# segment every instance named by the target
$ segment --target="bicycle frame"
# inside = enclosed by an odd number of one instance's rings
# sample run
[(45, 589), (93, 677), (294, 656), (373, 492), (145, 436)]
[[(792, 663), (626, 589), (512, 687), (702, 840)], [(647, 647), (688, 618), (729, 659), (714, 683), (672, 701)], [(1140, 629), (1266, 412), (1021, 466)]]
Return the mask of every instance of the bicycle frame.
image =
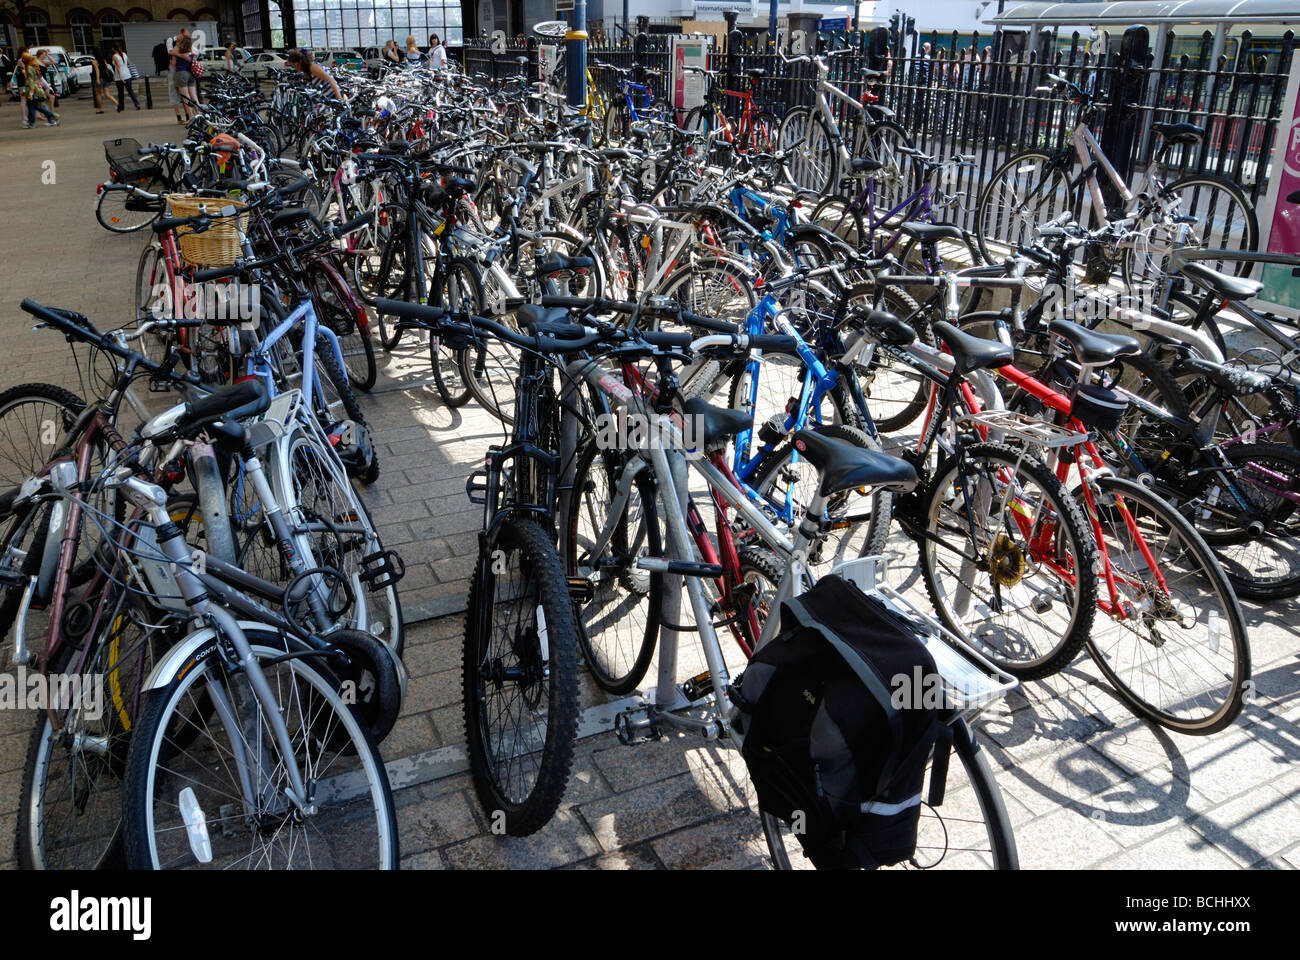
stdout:
[(319, 335), (324, 334), (340, 370), (345, 370), (344, 360), (337, 335), (326, 325), (320, 323), (315, 312), (312, 300), (308, 295), (273, 330), (268, 333), (256, 349), (250, 353), (247, 364), (247, 375), (256, 377), (263, 381), (272, 397), (279, 394), (270, 354), (275, 345), (301, 322), (303, 326), (301, 365), (303, 392), (319, 402), (322, 410), (330, 409), (322, 384), (315, 368), (314, 346)]

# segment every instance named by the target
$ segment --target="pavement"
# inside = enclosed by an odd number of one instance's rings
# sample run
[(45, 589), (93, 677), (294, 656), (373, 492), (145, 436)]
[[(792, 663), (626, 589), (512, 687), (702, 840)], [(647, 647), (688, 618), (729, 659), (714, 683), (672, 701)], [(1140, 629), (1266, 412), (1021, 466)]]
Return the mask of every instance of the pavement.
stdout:
[[(584, 674), (582, 730), (569, 789), (555, 821), (529, 839), (494, 836), (465, 771), (460, 695), (462, 611), (482, 516), (464, 495), (465, 478), (502, 434), (496, 421), (472, 404), (454, 411), (443, 407), (429, 377), (427, 348), (409, 342), (381, 360), (381, 380), (362, 402), (378, 443), (382, 476), (362, 493), (388, 546), (401, 552), (408, 570), (400, 589), (407, 620), (410, 681), (402, 717), (383, 747), (399, 810), (404, 868), (672, 868), (761, 866), (755, 820), (734, 815), (745, 785), (730, 750), (684, 736), (633, 747), (620, 746), (609, 729), (610, 705)], [(1206, 739), (1171, 734), (1133, 718), (1084, 656), (1053, 678), (1028, 684), (983, 714), (977, 728), (1005, 798), (1024, 868), (1226, 869), (1300, 867), (1300, 621), (1295, 600), (1264, 607), (1246, 603), (1257, 695), (1232, 727)], [(68, 346), (49, 332), (33, 332), (17, 305), (21, 297), (82, 311), (104, 327), (129, 319), (142, 235), (109, 235), (94, 220), (95, 185), (107, 175), (101, 140), (130, 135), (145, 143), (175, 138), (180, 129), (166, 110), (96, 115), (88, 100), (64, 101), (61, 127), (21, 130), (17, 104), (0, 100), (0, 208), (7, 213), (0, 265), (0, 387), (42, 380), (86, 392)], [(0, 710), (0, 836), (12, 836), (32, 713)], [(892, 569), (899, 585), (915, 590), (914, 548), (896, 536)], [(700, 655), (684, 643), (677, 679), (697, 673)], [(0, 841), (0, 866), (12, 867), (10, 846)]]

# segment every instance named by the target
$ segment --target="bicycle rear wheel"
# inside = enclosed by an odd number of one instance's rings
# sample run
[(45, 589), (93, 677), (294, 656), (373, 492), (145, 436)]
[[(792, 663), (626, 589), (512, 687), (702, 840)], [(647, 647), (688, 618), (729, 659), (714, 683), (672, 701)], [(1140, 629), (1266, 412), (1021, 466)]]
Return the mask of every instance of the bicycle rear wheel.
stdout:
[(111, 185), (106, 185), (101, 191), (96, 201), (95, 214), (98, 221), (105, 229), (117, 233), (129, 233), (144, 229), (160, 217), (164, 206), (163, 199), (159, 196), (148, 198), (139, 196), (134, 189), (125, 186), (116, 189)]
[[(932, 807), (928, 801), (935, 770), (932, 756), (927, 766), (922, 785), (922, 802), (915, 853), (911, 860), (897, 865), (893, 869), (978, 869), (1017, 870), (1019, 865), (1011, 823), (995, 779), (986, 758), (965, 721), (954, 723), (952, 752), (957, 762), (948, 764), (941, 803)], [(762, 822), (773, 870), (817, 869), (787, 825), (770, 814), (763, 813)]]
[(470, 589), (465, 624), (463, 687), (467, 747), (473, 784), (486, 815), (495, 822), (501, 817), (507, 834), (518, 836), (534, 833), (552, 818), (566, 789), (572, 761), (577, 718), (576, 626), (562, 563), (548, 535), (530, 519), (508, 517), (501, 522), (494, 540), (484, 540)]
[[(1124, 618), (1114, 615), (1097, 618), (1086, 644), (1095, 662), (1122, 700), (1140, 716), (1183, 734), (1210, 734), (1229, 725), (1241, 710), (1250, 675), (1250, 657), (1243, 614), (1228, 579), (1207, 544), (1185, 518), (1153, 491), (1135, 482), (1114, 477), (1102, 477), (1096, 481), (1097, 519)], [(1100, 586), (1103, 602), (1113, 603), (1105, 580)]]
[(1027, 151), (1010, 158), (994, 171), (979, 199), (976, 211), (975, 230), (980, 252), (986, 262), (1001, 262), (999, 251), (1003, 246), (1013, 251), (1020, 245), (1031, 244), (1035, 238), (1034, 228), (1063, 214), (1074, 212), (1074, 196), (1066, 174), (1054, 157), (1043, 151)]

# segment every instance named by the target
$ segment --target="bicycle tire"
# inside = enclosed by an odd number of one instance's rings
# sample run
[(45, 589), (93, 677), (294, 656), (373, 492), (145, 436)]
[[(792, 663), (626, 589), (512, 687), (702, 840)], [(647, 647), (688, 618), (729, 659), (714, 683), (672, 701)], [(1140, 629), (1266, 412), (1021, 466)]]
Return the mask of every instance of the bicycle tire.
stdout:
[[(1190, 547), (1194, 561), (1222, 605), (1232, 651), (1232, 676), (1221, 704), (1206, 716), (1186, 720), (1150, 703), (1148, 698), (1120, 676), (1115, 666), (1113, 648), (1103, 635), (1105, 620), (1096, 625), (1085, 643), (1095, 663), (1119, 696), (1137, 715), (1181, 734), (1208, 735), (1227, 727), (1242, 710), (1250, 676), (1250, 656), (1245, 623), (1239, 602), (1223, 570), (1211, 550), (1189, 521), (1152, 490), (1131, 480), (1110, 476), (1096, 478), (1097, 489), (1104, 496), (1121, 496), (1131, 517), (1131, 504), (1138, 504), (1164, 528), (1155, 536), (1142, 538), (1163, 545), (1162, 558), (1174, 542)], [(1203, 598), (1199, 603), (1188, 602), (1182, 606), (1197, 613), (1197, 623), (1186, 631), (1188, 644), (1196, 649), (1196, 659), (1206, 661), (1207, 633), (1214, 635), (1210, 645), (1222, 648), (1222, 628), (1210, 630), (1208, 605)], [(1160, 642), (1138, 635), (1134, 629), (1123, 627), (1116, 632), (1119, 637), (1136, 636), (1140, 642), (1134, 645), (1138, 661), (1134, 674), (1145, 684), (1152, 676), (1169, 676), (1170, 667), (1155, 667), (1163, 673), (1152, 674), (1151, 662), (1141, 656), (1148, 651), (1164, 651), (1177, 636), (1156, 636)], [(1107, 519), (1111, 506), (1101, 502), (1098, 511), (1098, 522)], [(1167, 584), (1175, 564), (1163, 562)], [(1218, 664), (1211, 663), (1210, 671), (1218, 680), (1222, 674)], [(1116, 552), (1107, 546), (1112, 565), (1117, 565)], [(1133, 562), (1137, 571), (1146, 567), (1145, 559)], [(1178, 695), (1185, 696), (1188, 688), (1181, 680)], [(1202, 613), (1206, 618), (1206, 629), (1200, 629)], [(1155, 615), (1151, 622), (1167, 622)]]
[[(995, 870), (1018, 870), (1019, 863), (1012, 825), (1001, 793), (983, 750), (978, 746), (968, 725), (963, 719), (953, 723), (952, 751), (973, 791), (977, 809), (989, 841), (987, 856)], [(785, 825), (770, 814), (761, 814), (764, 832), (773, 869), (786, 870), (812, 866), (792, 837), (788, 843)], [(946, 848), (949, 829), (934, 809), (925, 801), (918, 827), (918, 852), (929, 847), (925, 842), (929, 837), (944, 837)], [(983, 853), (977, 857), (972, 849), (962, 849), (952, 865), (954, 869), (988, 866)], [(945, 800), (952, 804), (964, 798), (960, 785), (953, 787), (951, 781), (954, 771), (950, 762)], [(928, 788), (933, 772), (932, 759), (923, 778), (921, 797), (928, 799)], [(916, 853), (911, 862), (926, 869), (942, 865), (946, 849), (933, 864), (916, 864)], [(960, 825), (971, 818), (953, 818)]]
[[(0, 425), (4, 454), (0, 459), (0, 492), (15, 487), (41, 471), (68, 430), (85, 408), (85, 401), (70, 390), (51, 384), (36, 382), (16, 385), (0, 393), (0, 424), (19, 422), (14, 431)], [(25, 446), (16, 439), (20, 435), (32, 441)]]
[(161, 216), (164, 205), (162, 197), (144, 201), (135, 201), (141, 205), (148, 204), (148, 209), (132, 210), (127, 207), (135, 191), (128, 189), (112, 189), (113, 185), (105, 185), (97, 198), (95, 208), (95, 216), (100, 225), (111, 232), (123, 234), (139, 231), (151, 225)]
[[(583, 552), (608, 522), (608, 496), (620, 463), (627, 460), (616, 451), (602, 450), (592, 442), (582, 450), (561, 516), (568, 517), (568, 529), (563, 531), (561, 550), (569, 578), (581, 578), (593, 586), (592, 599), (575, 603), (578, 642), (593, 679), (602, 689), (620, 696), (634, 690), (643, 679), (658, 640), (663, 583), (661, 574), (635, 569), (636, 556), (662, 556), (662, 543), (652, 476), (643, 470), (633, 483), (640, 519), (635, 525), (638, 534), (629, 538), (628, 514), (634, 512), (630, 501), (615, 526), (605, 554), (594, 560)], [(643, 552), (632, 553), (643, 535)], [(632, 624), (623, 645), (621, 629)], [(610, 631), (621, 632), (610, 644)], [(602, 481), (605, 498), (599, 500)], [(616, 570), (616, 577), (602, 575)], [(641, 598), (635, 604), (629, 599), (634, 596)], [(584, 530), (582, 520), (590, 521)]]
[[(272, 693), (291, 691), (281, 710), (287, 723), (298, 722), (298, 735), (291, 735), (296, 757), (309, 744), (323, 762), (328, 751), (331, 777), (349, 775), (365, 784), (358, 804), (327, 795), (315, 797), (316, 812), (298, 822), (283, 809), (261, 810), (271, 800), (282, 803), (282, 790), (266, 791), (255, 787), (267, 775), (255, 765), (241, 765), (254, 785), (260, 809), (250, 814), (254, 842), (267, 842), (260, 826), (268, 818), (281, 821), (269, 840), (290, 839), (278, 849), (268, 844), (254, 858), (247, 837), (240, 839), (244, 819), (209, 837), (214, 853), (230, 851), (232, 867), (242, 862), (247, 868), (284, 868), (275, 856), (282, 852), (286, 859), (301, 850), (306, 857), (305, 867), (325, 869), (372, 868), (397, 869), (399, 861), (398, 831), (391, 787), (379, 752), (364, 725), (339, 694), (340, 681), (302, 658), (279, 660), (287, 650), (283, 639), (266, 627), (246, 627), (246, 633), (255, 658), (288, 677), (278, 683), (268, 677)], [(165, 743), (183, 697), (201, 680), (240, 677), (226, 695), (236, 707), (235, 720), (243, 710), (257, 710), (260, 729), (261, 709), (241, 685), (247, 682), (235, 671), (216, 677), (223, 659), (214, 654), (215, 638), (200, 648), (165, 687), (147, 692), (127, 756), (124, 810), (124, 835), (127, 864), (131, 869), (161, 869), (168, 854), (198, 866), (183, 820), (166, 808), (180, 808), (176, 801), (157, 796), (156, 785), (183, 774), (173, 769), (196, 750), (167, 749)], [(242, 796), (237, 782), (221, 792), (204, 781), (214, 774), (191, 765), (183, 783), (204, 793), (195, 797), (206, 818), (219, 813), (222, 793)], [(312, 840), (321, 834), (335, 810), (341, 838), (312, 856)], [(361, 838), (366, 793), (376, 826), (374, 849), (368, 853)], [(302, 702), (315, 694), (322, 706), (304, 716)], [(255, 739), (269, 747), (264, 762), (273, 763), (279, 748), (259, 737)], [(157, 834), (171, 835), (178, 841), (160, 850)], [(323, 729), (326, 708), (339, 725)], [(363, 858), (358, 862), (340, 862), (347, 856)], [(225, 731), (225, 724), (214, 724), (207, 729)]]
[[(463, 666), (463, 696), (467, 750), (476, 794), (488, 818), (501, 823), (507, 835), (524, 836), (540, 830), (554, 815), (567, 785), (572, 764), (578, 712), (576, 659), (577, 631), (562, 562), (550, 537), (531, 519), (506, 515), (495, 529), (495, 537), (484, 539), (469, 592), (465, 626)], [(506, 639), (511, 656), (528, 661), (517, 666), (515, 687), (530, 712), (546, 703), (545, 732), (535, 764), (536, 776), (530, 788), (514, 790), (498, 774), (502, 742), (485, 729), (489, 714), (488, 687), (505, 688), (508, 669), (499, 656), (491, 664), (491, 615), (506, 604), (497, 602), (496, 564), (509, 571), (511, 552), (520, 555), (518, 570), (524, 582), (536, 590), (536, 597), (511, 598), (537, 601), (530, 613), (530, 628)], [(548, 652), (547, 671), (543, 676), (537, 610), (543, 613)], [(538, 742), (534, 724), (527, 732), (531, 742)], [(509, 746), (515, 747), (520, 730)], [(524, 658), (516, 651), (523, 646)]]
[[(316, 372), (324, 392), (327, 406), (324, 410), (316, 409), (317, 415), (324, 418), (321, 425), (325, 426), (336, 421), (334, 403), (329, 398), (332, 389), (348, 418), (359, 424), (365, 424), (364, 414), (352, 390), (346, 371), (342, 368), (329, 340), (319, 333), (314, 351)], [(312, 407), (317, 408), (318, 398), (312, 396)]]
[[(1009, 246), (1013, 250), (1019, 245), (1032, 243), (1035, 238), (1034, 228), (1065, 213), (1074, 213), (1076, 205), (1075, 191), (1069, 185), (1069, 178), (1053, 155), (1040, 150), (1029, 150), (1012, 156), (995, 170), (981, 193), (976, 207), (975, 232), (980, 253), (986, 262), (1000, 262), (1000, 258), (990, 247), (990, 240)], [(1011, 186), (1010, 196), (1018, 212), (1010, 219), (999, 209), (1008, 186), (999, 182), (1009, 174), (1014, 174), (1016, 180), (1024, 179), (1029, 182), (1020, 188)], [(1006, 237), (993, 235), (1001, 232), (1001, 223), (1020, 221), (1021, 230)], [(1024, 201), (1033, 199), (1033, 204), (1027, 207)]]
[[(935, 471), (925, 493), (920, 515), (926, 529), (917, 532), (921, 542), (919, 562), (927, 593), (941, 621), (948, 629), (967, 639), (1000, 668), (1024, 681), (1055, 674), (1075, 658), (1088, 636), (1097, 612), (1097, 548), (1085, 516), (1047, 465), (1006, 444), (980, 443), (967, 446), (961, 455), (946, 458)], [(946, 546), (942, 557), (961, 557), (955, 576), (966, 595), (964, 603), (982, 605), (987, 612), (975, 625), (996, 624), (993, 614), (1001, 619), (1002, 591), (1019, 587), (1038, 559), (1013, 540), (1002, 515), (998, 517), (995, 536), (982, 515), (976, 525), (990, 541), (988, 553), (999, 549), (998, 572), (1011, 583), (1000, 583), (993, 602), (980, 601), (973, 571), (994, 566), (992, 558), (984, 564), (982, 545), (973, 559), (969, 550), (967, 474), (958, 474), (961, 464), (973, 458), (983, 460), (999, 474), (1004, 470), (1015, 471), (1017, 486), (1024, 486), (1019, 478), (1026, 477), (1043, 493), (1045, 507), (1056, 520), (1055, 561), (1078, 572), (1071, 583), (1010, 596), (1034, 612), (1032, 636), (1017, 635), (1015, 631), (1002, 626), (1000, 639), (968, 628), (954, 612), (939, 581), (941, 510), (960, 496), (961, 509), (953, 511), (962, 542), (956, 547)], [(1064, 622), (1043, 620), (1062, 601), (1069, 607)], [(1003, 508), (1022, 516), (1028, 507), (1018, 495), (1019, 510), (1012, 504)], [(1046, 649), (1040, 651), (1034, 644), (1035, 639), (1046, 639)], [(980, 570), (980, 580), (990, 576), (989, 569)]]
[[(931, 381), (919, 374), (909, 374), (902, 368), (896, 368), (892, 358), (881, 359), (878, 350), (867, 365), (857, 364), (855, 369), (869, 413), (879, 433), (883, 435), (898, 431), (913, 423), (925, 409), (929, 401)], [(919, 340), (931, 346), (937, 345), (927, 314), (911, 296), (899, 288), (886, 286), (877, 291), (881, 308), (909, 324)], [(883, 382), (880, 389), (876, 389), (876, 381), (883, 374), (893, 378), (895, 368), (904, 371), (897, 375), (904, 383), (892, 389), (889, 381)], [(886, 391), (897, 393), (897, 398), (886, 399)], [(907, 380), (915, 380), (915, 386), (908, 390)]]
[[(475, 315), (482, 315), (484, 298), (481, 280), (474, 264), (465, 258), (450, 258), (444, 267), (439, 282), (435, 284), (433, 300), (435, 306), (444, 306), (457, 311), (463, 310)], [(462, 406), (474, 396), (471, 388), (462, 377), (464, 348), (453, 350), (442, 345), (438, 336), (431, 334), (429, 345), (431, 367), (436, 389), (446, 406), (454, 408)]]

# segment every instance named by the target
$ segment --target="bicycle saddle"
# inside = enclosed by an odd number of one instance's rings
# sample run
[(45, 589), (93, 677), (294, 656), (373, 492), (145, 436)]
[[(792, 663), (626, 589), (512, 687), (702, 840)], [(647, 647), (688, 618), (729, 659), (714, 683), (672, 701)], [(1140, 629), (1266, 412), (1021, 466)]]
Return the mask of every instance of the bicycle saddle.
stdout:
[(1262, 288), (1263, 282), (1238, 277), (1216, 271), (1200, 262), (1193, 261), (1182, 264), (1179, 269), (1183, 275), (1197, 284), (1207, 288), (1226, 300), (1244, 300), (1256, 296)]
[(747, 411), (715, 407), (700, 397), (694, 397), (681, 402), (683, 414), (698, 419), (702, 426), (705, 446), (712, 446), (717, 442), (734, 436), (753, 425), (753, 415)]
[(584, 256), (572, 257), (556, 253), (551, 253), (538, 264), (538, 275), (544, 275), (567, 271), (574, 271), (591, 270), (595, 268), (595, 262), (593, 258)]
[(1153, 124), (1153, 129), (1163, 137), (1169, 143), (1199, 143), (1204, 139), (1205, 129), (1190, 123), (1162, 123), (1158, 122)]
[(822, 483), (819, 491), (824, 497), (840, 491), (862, 487), (879, 487), (898, 492), (907, 492), (915, 486), (917, 477), (914, 467), (905, 461), (888, 455), (856, 446), (844, 440), (825, 436), (812, 430), (805, 429), (796, 432), (794, 440), (795, 450), (822, 472)]
[(1180, 366), (1185, 369), (1194, 371), (1204, 376), (1217, 386), (1233, 396), (1244, 396), (1259, 393), (1269, 388), (1272, 381), (1270, 377), (1238, 365), (1222, 364), (1198, 357), (1191, 357), (1184, 360)]
[(905, 347), (914, 342), (916, 338), (913, 328), (892, 314), (882, 310), (859, 309), (850, 319), (861, 323), (884, 343)]
[(932, 244), (944, 239), (950, 239), (961, 240), (963, 237), (961, 229), (955, 225), (935, 223), (925, 223), (909, 221), (904, 223), (898, 229), (904, 235), (918, 240), (924, 244)]
[(1129, 356), (1141, 353), (1141, 346), (1135, 338), (1120, 334), (1103, 334), (1071, 322), (1062, 320), (1053, 320), (1048, 325), (1049, 332), (1061, 337), (1070, 343), (1080, 364), (1100, 364), (1107, 363), (1121, 356)]
[(283, 210), (273, 215), (269, 220), (269, 225), (276, 230), (283, 230), (314, 219), (312, 212), (305, 208), (295, 208)]
[(853, 172), (873, 172), (883, 168), (883, 163), (873, 158), (863, 157), (859, 157), (850, 159), (850, 170)]
[(933, 324), (932, 328), (936, 336), (941, 339), (954, 358), (954, 373), (959, 376), (974, 370), (995, 368), (1012, 363), (1014, 359), (1014, 349), (998, 341), (981, 339), (961, 331), (950, 323), (942, 321)]

